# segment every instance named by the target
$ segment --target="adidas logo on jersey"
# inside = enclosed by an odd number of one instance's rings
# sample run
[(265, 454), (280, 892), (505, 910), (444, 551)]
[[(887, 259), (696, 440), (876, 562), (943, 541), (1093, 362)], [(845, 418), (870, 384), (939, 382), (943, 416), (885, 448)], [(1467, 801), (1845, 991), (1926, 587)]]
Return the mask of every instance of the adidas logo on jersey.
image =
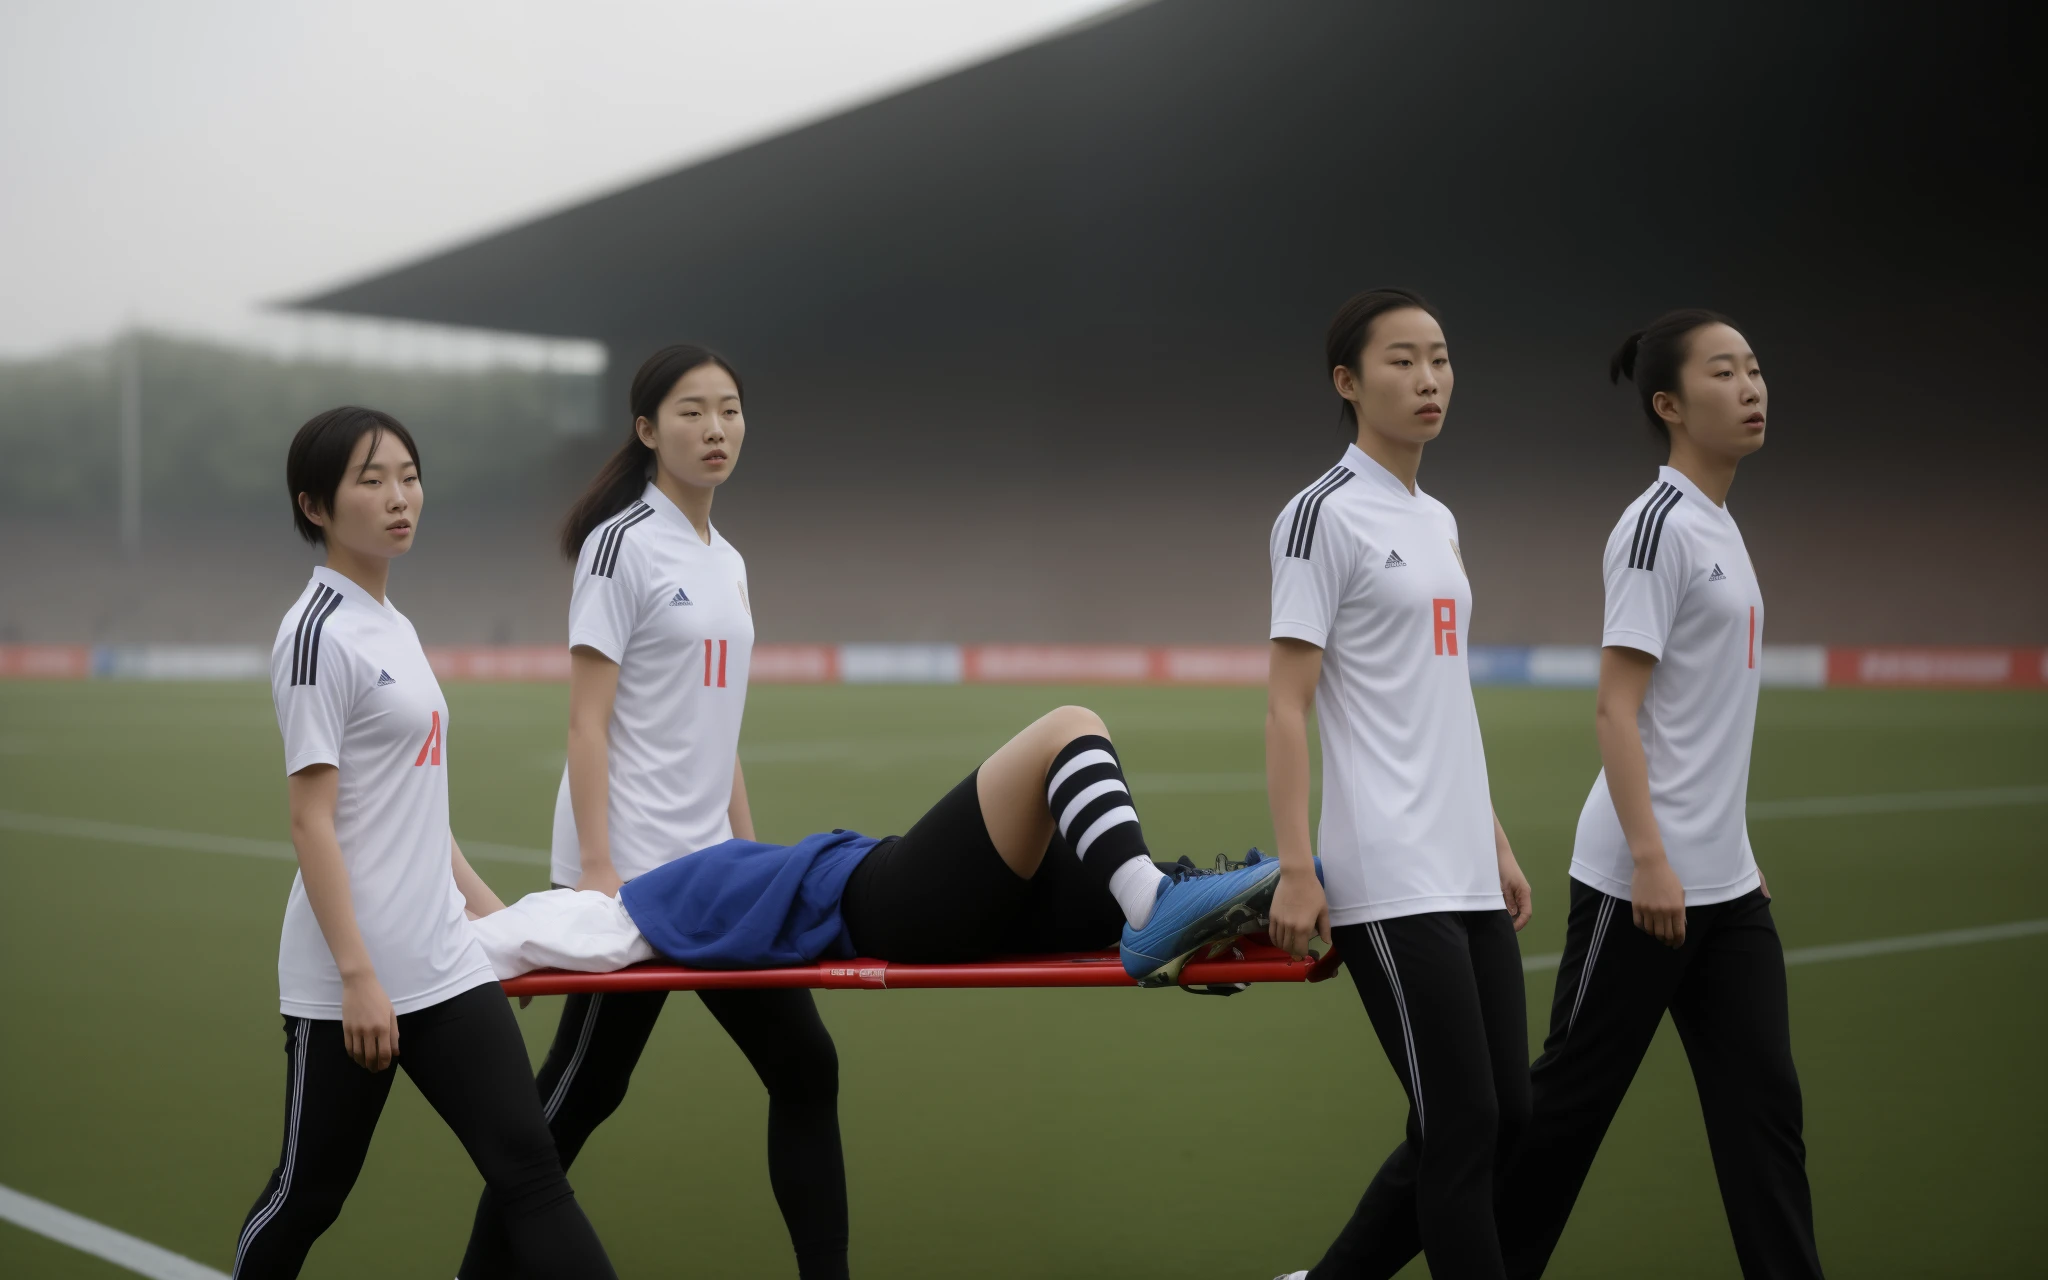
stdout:
[(378, 687), (388, 686), (396, 683), (394, 679), (387, 672), (380, 669), (379, 677), (376, 683)]
[(667, 603), (671, 606), (689, 605), (693, 604), (683, 589), (679, 587)]
[(1722, 581), (1726, 579), (1726, 575), (1717, 563), (1713, 567), (1713, 568), (1708, 580), (1710, 582)]
[(1385, 562), (1384, 567), (1388, 568), (1407, 567), (1407, 563), (1399, 556), (1397, 551), (1391, 551)]

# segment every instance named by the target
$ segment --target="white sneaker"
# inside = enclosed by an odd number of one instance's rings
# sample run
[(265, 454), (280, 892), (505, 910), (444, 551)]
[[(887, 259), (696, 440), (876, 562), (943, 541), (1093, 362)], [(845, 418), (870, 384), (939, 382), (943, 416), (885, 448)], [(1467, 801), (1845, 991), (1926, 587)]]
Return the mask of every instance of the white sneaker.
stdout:
[(1274, 1277), (1274, 1280), (1307, 1280), (1308, 1274), (1308, 1270), (1299, 1270)]

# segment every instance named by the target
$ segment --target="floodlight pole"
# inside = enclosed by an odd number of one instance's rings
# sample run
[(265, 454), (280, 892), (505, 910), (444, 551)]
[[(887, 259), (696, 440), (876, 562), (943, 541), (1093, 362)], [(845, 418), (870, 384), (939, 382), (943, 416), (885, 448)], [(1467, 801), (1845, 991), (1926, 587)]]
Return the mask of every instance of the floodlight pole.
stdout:
[(131, 562), (139, 558), (141, 538), (141, 406), (140, 329), (130, 329), (120, 346), (120, 528), (123, 552)]

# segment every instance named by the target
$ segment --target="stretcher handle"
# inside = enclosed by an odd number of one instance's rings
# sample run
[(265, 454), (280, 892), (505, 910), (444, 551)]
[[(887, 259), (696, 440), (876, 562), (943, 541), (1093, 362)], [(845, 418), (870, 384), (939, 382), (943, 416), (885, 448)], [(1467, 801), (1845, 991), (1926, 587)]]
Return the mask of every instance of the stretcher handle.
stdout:
[[(652, 962), (609, 973), (581, 973), (541, 969), (503, 982), (507, 995), (522, 996), (606, 992), (757, 989), (867, 990), (1127, 987), (1136, 985), (1123, 970), (1116, 950), (1094, 952), (1006, 957), (964, 964), (907, 964), (868, 959), (830, 960), (809, 965), (770, 969), (709, 970)], [(1182, 986), (1279, 982), (1320, 982), (1332, 976), (1341, 962), (1334, 948), (1297, 960), (1262, 940), (1248, 939), (1238, 946), (1243, 956), (1188, 963), (1179, 978)]]

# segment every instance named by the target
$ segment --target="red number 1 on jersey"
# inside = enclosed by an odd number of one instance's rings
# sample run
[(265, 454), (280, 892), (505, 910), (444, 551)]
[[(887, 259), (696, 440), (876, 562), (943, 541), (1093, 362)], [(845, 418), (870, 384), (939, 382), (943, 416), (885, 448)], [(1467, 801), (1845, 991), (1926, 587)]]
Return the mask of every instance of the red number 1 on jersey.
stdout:
[(714, 687), (714, 644), (715, 646), (715, 687), (727, 687), (726, 675), (727, 641), (706, 639), (704, 643), (704, 686)]
[(1438, 598), (1433, 600), (1433, 627), (1434, 649), (1436, 656), (1458, 656), (1458, 641), (1454, 598)]

